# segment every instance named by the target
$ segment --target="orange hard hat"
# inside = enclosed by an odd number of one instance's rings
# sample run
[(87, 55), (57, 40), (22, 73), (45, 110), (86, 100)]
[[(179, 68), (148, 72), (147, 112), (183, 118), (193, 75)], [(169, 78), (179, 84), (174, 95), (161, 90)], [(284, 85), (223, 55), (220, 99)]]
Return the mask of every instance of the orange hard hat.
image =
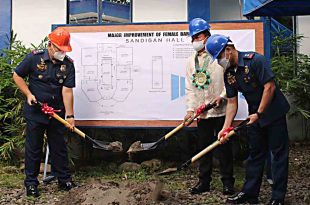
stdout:
[(70, 44), (70, 34), (66, 29), (59, 27), (58, 27), (48, 35), (49, 40), (59, 49), (62, 51), (67, 52), (73, 51), (72, 50), (72, 48)]

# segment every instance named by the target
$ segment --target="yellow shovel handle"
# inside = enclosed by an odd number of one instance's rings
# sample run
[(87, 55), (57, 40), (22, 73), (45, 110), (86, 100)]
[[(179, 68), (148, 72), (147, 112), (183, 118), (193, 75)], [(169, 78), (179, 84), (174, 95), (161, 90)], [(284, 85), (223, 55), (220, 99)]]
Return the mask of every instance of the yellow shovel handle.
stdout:
[[(56, 120), (57, 120), (63, 124), (69, 127), (71, 126), (70, 123), (69, 123), (65, 120), (55, 113), (52, 115)], [(85, 138), (86, 134), (79, 130), (78, 128), (74, 127), (73, 131), (82, 137)]]
[(171, 131), (164, 136), (165, 140), (166, 140), (180, 130), (184, 127), (184, 124), (182, 123), (179, 125)]
[[(196, 161), (206, 154), (212, 150), (216, 147), (220, 145), (222, 143), (218, 140), (217, 140), (203, 150), (197, 154), (193, 157), (192, 157), (191, 161), (192, 163)], [(235, 132), (234, 130), (233, 130), (229, 132), (226, 137), (229, 138), (236, 133)]]

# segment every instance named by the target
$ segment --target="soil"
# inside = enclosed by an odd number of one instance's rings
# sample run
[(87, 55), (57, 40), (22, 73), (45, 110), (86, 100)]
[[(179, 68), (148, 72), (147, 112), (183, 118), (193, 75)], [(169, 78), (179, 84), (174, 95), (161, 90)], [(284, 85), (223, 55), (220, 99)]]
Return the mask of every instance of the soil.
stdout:
[(123, 150), (122, 143), (118, 141), (114, 141), (116, 142), (111, 142), (109, 145), (111, 151), (114, 152), (122, 152)]
[[(175, 173), (171, 175), (163, 176), (159, 178), (152, 175), (146, 180), (134, 181), (125, 173), (120, 180), (114, 180), (91, 176), (82, 181), (76, 180), (79, 185), (68, 192), (58, 191), (56, 182), (46, 185), (40, 185), (41, 198), (35, 199), (30, 199), (24, 195), (24, 188), (5, 188), (0, 186), (0, 204), (45, 204), (68, 205), (72, 204), (93, 205), (140, 205), (157, 204), (155, 205), (166, 204), (176, 205), (185, 204), (224, 204), (227, 197), (222, 194), (222, 187), (220, 182), (218, 169), (214, 169), (213, 180), (211, 187), (211, 192), (200, 195), (193, 195), (189, 194), (188, 189), (197, 183), (197, 166), (190, 166), (187, 170)], [(291, 145), (289, 161), (290, 165), (288, 186), (288, 190), (285, 203), (289, 205), (303, 205), (310, 204), (310, 144), (306, 145)], [(259, 199), (261, 204), (265, 204), (269, 201), (271, 193), (271, 187), (264, 178), (262, 185)], [(244, 168), (240, 165), (236, 165), (235, 172), (240, 173), (236, 180), (236, 186), (237, 192), (242, 188), (242, 179), (244, 176)], [(140, 175), (139, 170), (133, 174)], [(168, 167), (160, 167), (163, 170)]]
[(144, 150), (143, 149), (141, 145), (141, 141), (137, 141), (133, 143), (129, 148), (127, 152), (129, 154), (137, 152)]

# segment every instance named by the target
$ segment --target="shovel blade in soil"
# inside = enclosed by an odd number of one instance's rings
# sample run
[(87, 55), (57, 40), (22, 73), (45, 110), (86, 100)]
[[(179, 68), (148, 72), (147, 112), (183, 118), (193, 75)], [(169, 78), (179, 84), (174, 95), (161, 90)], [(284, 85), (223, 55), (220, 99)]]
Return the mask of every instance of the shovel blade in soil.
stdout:
[(137, 141), (133, 143), (129, 148), (127, 152), (127, 153), (131, 154), (129, 153), (135, 153), (143, 151), (151, 150), (156, 148), (158, 146), (153, 146), (157, 143), (156, 142), (152, 143), (141, 143), (141, 141)]
[(121, 152), (123, 151), (122, 144), (123, 143), (117, 142), (109, 142), (103, 141), (92, 139), (93, 148), (98, 149), (100, 149), (108, 151), (117, 152)]
[(152, 150), (156, 148), (157, 147), (156, 143), (157, 144), (156, 142), (152, 143), (141, 143), (142, 152), (144, 150)]
[(157, 173), (157, 175), (164, 175), (173, 173), (179, 170), (177, 169), (179, 168), (169, 168), (161, 172)]

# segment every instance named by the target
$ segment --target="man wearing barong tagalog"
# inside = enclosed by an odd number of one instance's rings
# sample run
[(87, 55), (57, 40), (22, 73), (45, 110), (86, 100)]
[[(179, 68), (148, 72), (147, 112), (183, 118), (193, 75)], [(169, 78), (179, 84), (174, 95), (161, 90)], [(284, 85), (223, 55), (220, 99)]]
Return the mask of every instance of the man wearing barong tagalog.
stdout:
[[(224, 98), (226, 96), (225, 92), (223, 76), (223, 68), (215, 62), (212, 63), (212, 58), (205, 50), (205, 43), (210, 35), (210, 25), (204, 20), (200, 18), (194, 18), (189, 25), (189, 32), (192, 39), (193, 48), (196, 52), (188, 59), (186, 71), (186, 101), (187, 113), (184, 119), (185, 125), (189, 125), (193, 120), (193, 116), (196, 109), (203, 104), (216, 103), (217, 107), (213, 108), (207, 112), (200, 115), (197, 122), (198, 128), (198, 149), (201, 151), (216, 140), (217, 133), (220, 131), (223, 125), (225, 117), (225, 110), (226, 104)], [(217, 148), (219, 156), (221, 178), (223, 185), (223, 194), (229, 195), (234, 193), (233, 160), (233, 158), (231, 142)], [(190, 189), (191, 194), (199, 194), (210, 191), (210, 187), (212, 170), (212, 151), (200, 159), (199, 172), (199, 180), (196, 186)]]

